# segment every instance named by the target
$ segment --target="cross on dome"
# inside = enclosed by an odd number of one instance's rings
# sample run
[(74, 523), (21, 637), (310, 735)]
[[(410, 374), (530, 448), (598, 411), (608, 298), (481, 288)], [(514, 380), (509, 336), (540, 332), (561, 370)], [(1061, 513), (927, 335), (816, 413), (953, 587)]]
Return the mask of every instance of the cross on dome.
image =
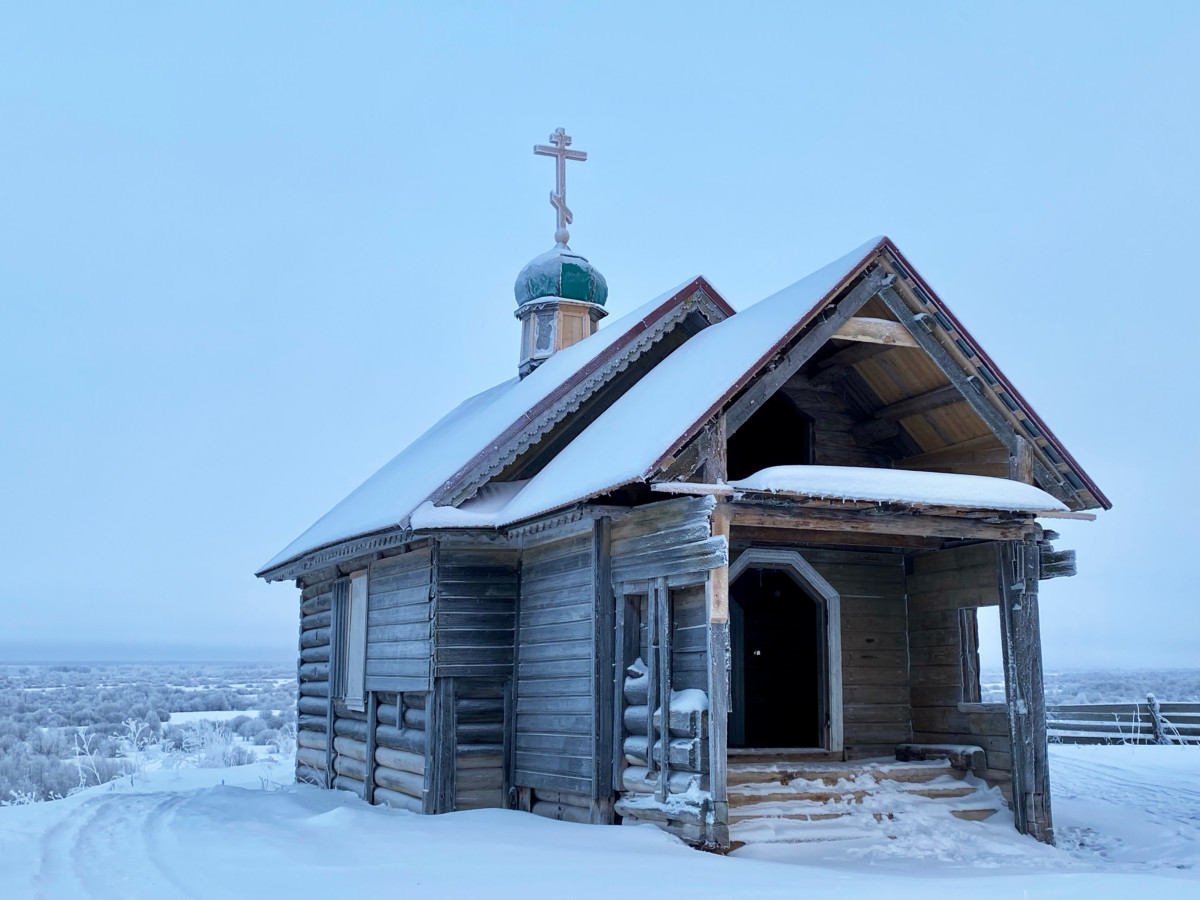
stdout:
[(565, 160), (587, 161), (587, 152), (568, 149), (573, 139), (566, 134), (564, 128), (559, 127), (548, 137), (553, 146), (543, 145), (534, 145), (534, 154), (556, 158), (556, 189), (550, 195), (550, 201), (557, 214), (557, 228), (555, 234), (555, 243), (564, 245), (568, 243), (569, 235), (566, 226), (573, 223), (573, 216), (566, 204), (565, 193), (566, 171)]

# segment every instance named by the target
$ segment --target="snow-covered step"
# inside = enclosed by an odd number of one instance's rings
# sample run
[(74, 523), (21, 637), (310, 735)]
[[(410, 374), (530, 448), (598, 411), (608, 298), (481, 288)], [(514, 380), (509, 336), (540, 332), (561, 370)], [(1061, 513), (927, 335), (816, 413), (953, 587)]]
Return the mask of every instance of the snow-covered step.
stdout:
[(844, 781), (857, 781), (865, 777), (876, 783), (887, 781), (914, 783), (924, 783), (943, 777), (961, 778), (964, 774), (961, 770), (953, 768), (947, 760), (937, 760), (926, 762), (871, 761), (860, 764), (839, 762), (835, 763), (766, 763), (748, 762), (730, 763), (727, 770), (727, 783), (731, 788), (736, 785), (770, 783), (789, 784), (797, 781), (820, 782), (827, 786), (832, 786)]

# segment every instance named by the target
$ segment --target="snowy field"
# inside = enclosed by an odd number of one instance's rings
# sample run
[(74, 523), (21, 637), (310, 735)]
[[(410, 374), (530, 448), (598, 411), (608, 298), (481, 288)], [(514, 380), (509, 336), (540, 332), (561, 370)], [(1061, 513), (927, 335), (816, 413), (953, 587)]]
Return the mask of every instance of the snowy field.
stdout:
[(725, 857), (692, 850), (652, 827), (607, 828), (559, 823), (511, 811), (475, 811), (428, 818), (366, 805), (349, 794), (287, 784), (287, 765), (163, 770), (80, 793), (61, 801), (0, 809), (0, 897), (9, 900), (28, 898), (219, 898), (281, 896), (468, 898), (611, 898), (615, 888), (667, 898), (922, 898), (1069, 898), (1073, 900), (1200, 896), (1200, 748), (1151, 746), (1051, 748), (1059, 847), (1050, 848), (1014, 834), (1009, 823), (947, 820), (887, 823), (853, 841), (752, 846)]

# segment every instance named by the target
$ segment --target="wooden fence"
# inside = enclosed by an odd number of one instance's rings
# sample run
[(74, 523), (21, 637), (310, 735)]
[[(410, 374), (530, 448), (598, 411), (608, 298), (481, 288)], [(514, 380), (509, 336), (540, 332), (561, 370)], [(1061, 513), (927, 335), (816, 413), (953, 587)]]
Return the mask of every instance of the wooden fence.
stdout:
[(1051, 743), (1096, 744), (1200, 744), (1200, 703), (1160, 703), (1151, 693), (1145, 703), (1063, 705), (1047, 707), (1048, 738)]

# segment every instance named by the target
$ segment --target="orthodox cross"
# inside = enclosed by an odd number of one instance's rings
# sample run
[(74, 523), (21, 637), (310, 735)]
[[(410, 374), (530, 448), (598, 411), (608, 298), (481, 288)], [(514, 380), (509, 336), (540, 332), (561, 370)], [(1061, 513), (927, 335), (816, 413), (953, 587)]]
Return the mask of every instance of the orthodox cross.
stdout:
[(536, 155), (556, 157), (556, 190), (550, 193), (550, 201), (557, 213), (557, 227), (555, 235), (556, 242), (565, 245), (570, 237), (566, 227), (573, 222), (573, 216), (565, 202), (566, 160), (586, 161), (587, 156), (586, 152), (568, 149), (573, 140), (560, 126), (550, 135), (549, 140), (555, 146), (535, 145), (534, 150)]

